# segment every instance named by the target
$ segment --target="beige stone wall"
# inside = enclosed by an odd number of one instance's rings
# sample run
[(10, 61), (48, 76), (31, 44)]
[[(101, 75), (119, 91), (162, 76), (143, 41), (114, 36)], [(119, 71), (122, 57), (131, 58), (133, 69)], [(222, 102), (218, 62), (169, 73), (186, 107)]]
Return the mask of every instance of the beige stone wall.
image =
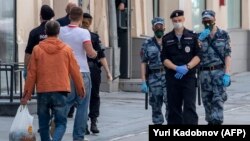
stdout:
[(227, 6), (225, 5), (226, 6), (221, 6), (219, 5), (219, 1), (209, 0), (207, 2), (207, 9), (210, 9), (215, 11), (216, 13), (216, 24), (223, 29), (227, 29), (228, 25), (227, 23), (228, 19), (227, 16), (228, 18), (227, 11)]
[[(54, 19), (65, 16), (65, 7), (69, 1), (77, 3), (79, 1), (77, 0), (26, 0), (25, 2), (18, 0), (17, 3), (17, 41), (19, 49), (19, 60), (23, 62), (24, 51), (27, 43), (29, 31), (40, 24), (40, 18), (39, 14), (40, 12), (40, 8), (42, 4), (47, 4), (53, 7), (56, 15)], [(153, 35), (151, 21), (153, 17), (153, 0), (131, 0), (132, 12), (132, 20), (131, 18), (132, 26), (132, 37), (151, 36)], [(109, 46), (108, 39), (109, 35), (108, 34), (108, 0), (84, 0), (83, 6), (84, 12), (88, 12), (88, 8), (91, 14), (94, 18), (94, 21), (91, 30), (98, 33), (100, 35), (101, 39), (105, 46)], [(188, 29), (192, 27), (192, 18), (190, 18), (192, 14), (192, 0), (159, 0), (160, 4), (160, 16), (166, 19), (166, 33), (173, 29), (171, 20), (169, 17), (172, 11), (177, 9), (181, 9), (185, 11), (185, 15), (186, 19), (185, 25)], [(227, 29), (227, 2), (225, 6), (219, 6), (219, 1), (215, 0), (207, 0), (207, 9), (213, 9), (216, 13), (216, 21), (217, 25), (224, 29)], [(250, 2), (247, 0), (242, 0), (242, 29), (250, 29)]]
[(29, 33), (35, 26), (39, 25), (39, 13), (38, 6), (39, 2), (38, 1), (30, 0), (26, 0), (25, 4), (23, 1), (19, 0), (17, 2), (17, 38), (19, 61), (22, 62), (24, 61), (24, 54), (28, 39)]
[(103, 1), (91, 1), (90, 6), (90, 12), (92, 16), (93, 14), (93, 21), (91, 30), (94, 32), (98, 33), (103, 44), (104, 45), (107, 47), (109, 46), (109, 34), (108, 29), (109, 31), (108, 22), (108, 13), (107, 9), (108, 5), (107, 1), (101, 0)]
[(250, 29), (250, 1), (248, 0), (242, 0), (242, 28), (245, 29)]
[(170, 14), (171, 14), (173, 10), (179, 9), (179, 1), (177, 0), (160, 0), (160, 16), (164, 18), (165, 19), (166, 27), (166, 32), (168, 32), (173, 29), (172, 22), (170, 18)]

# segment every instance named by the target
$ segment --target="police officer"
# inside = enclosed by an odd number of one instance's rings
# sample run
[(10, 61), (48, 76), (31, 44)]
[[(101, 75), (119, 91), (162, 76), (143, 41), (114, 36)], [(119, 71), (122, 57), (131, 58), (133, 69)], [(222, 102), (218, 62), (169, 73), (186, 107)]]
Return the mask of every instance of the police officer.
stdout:
[[(94, 49), (97, 51), (97, 58), (93, 59), (92, 58), (88, 58), (88, 64), (90, 69), (91, 81), (92, 84), (90, 101), (89, 110), (89, 117), (91, 121), (90, 131), (94, 133), (99, 133), (99, 129), (97, 127), (97, 118), (99, 117), (100, 111), (100, 97), (99, 93), (101, 80), (101, 67), (103, 66), (107, 76), (107, 78), (110, 82), (112, 80), (112, 76), (109, 69), (106, 57), (105, 58), (104, 50), (100, 47), (101, 42), (98, 34), (91, 32), (90, 32), (92, 44)], [(92, 22), (92, 17), (90, 14), (86, 13), (84, 13), (83, 16), (83, 20), (82, 24), (83, 28), (89, 29)], [(87, 126), (86, 133), (87, 134), (89, 134), (90, 133)]]
[[(142, 45), (141, 52), (141, 76), (142, 80), (141, 91), (145, 93), (149, 92), (149, 103), (152, 107), (152, 122), (155, 124), (163, 124), (164, 122), (164, 117), (162, 111), (162, 106), (164, 102), (166, 106), (165, 117), (167, 121), (167, 119), (168, 115), (166, 89), (165, 71), (160, 58), (162, 47), (162, 38), (164, 34), (165, 28), (164, 19), (159, 17), (157, 17), (152, 20), (152, 28), (154, 32), (155, 36), (145, 41), (146, 42)], [(148, 78), (146, 78), (146, 77), (146, 70), (148, 73)], [(148, 83), (146, 83), (146, 79), (147, 79)], [(146, 69), (148, 66), (148, 71)]]
[(196, 71), (196, 67), (200, 61), (200, 48), (198, 44), (197, 35), (183, 26), (185, 20), (184, 15), (184, 11), (180, 10), (174, 10), (170, 16), (174, 27), (173, 31), (166, 34), (163, 39), (163, 43), (162, 60), (166, 69), (167, 93), (169, 109), (168, 124), (194, 124), (194, 125), (198, 124), (198, 116), (196, 112), (196, 79), (195, 75)]
[(45, 26), (46, 22), (54, 17), (54, 12), (51, 7), (47, 5), (43, 5), (41, 8), (40, 13), (40, 20), (41, 22), (40, 26), (39, 26), (35, 28), (30, 32), (27, 46), (25, 50), (25, 58), (24, 62), (25, 64), (24, 77), (25, 79), (27, 74), (26, 67), (28, 65), (33, 49), (38, 43), (46, 38), (47, 38), (47, 36), (45, 32)]
[(231, 53), (230, 40), (229, 36), (227, 32), (219, 28), (215, 24), (215, 12), (210, 10), (205, 10), (202, 14), (202, 22), (205, 28), (203, 32), (200, 34), (199, 39), (202, 47), (202, 51), (201, 72), (200, 74), (202, 90), (202, 97), (203, 103), (205, 110), (206, 116), (205, 118), (208, 124), (223, 124), (223, 105), (227, 98), (226, 90), (225, 88), (229, 86), (231, 81), (230, 79)]

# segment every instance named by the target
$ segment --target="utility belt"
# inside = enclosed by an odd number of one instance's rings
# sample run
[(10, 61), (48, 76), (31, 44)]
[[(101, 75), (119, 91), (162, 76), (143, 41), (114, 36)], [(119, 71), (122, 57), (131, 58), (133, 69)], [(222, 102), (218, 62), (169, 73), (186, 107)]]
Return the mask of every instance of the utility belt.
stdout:
[(222, 64), (218, 65), (216, 65), (208, 67), (200, 67), (200, 70), (203, 71), (210, 71), (214, 70), (223, 69), (224, 67), (224, 65)]
[(149, 69), (149, 72), (147, 73), (152, 74), (157, 73), (161, 73), (165, 72), (165, 71), (164, 67), (160, 67), (162, 68), (153, 69)]

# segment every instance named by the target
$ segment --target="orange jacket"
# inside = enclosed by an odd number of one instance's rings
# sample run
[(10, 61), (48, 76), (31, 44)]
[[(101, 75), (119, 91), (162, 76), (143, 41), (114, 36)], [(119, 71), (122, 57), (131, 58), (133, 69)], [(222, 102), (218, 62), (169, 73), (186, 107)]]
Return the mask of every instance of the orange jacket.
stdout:
[(84, 91), (84, 85), (79, 66), (76, 61), (75, 57), (74, 57), (72, 49), (56, 37), (49, 37), (43, 41), (41, 41), (38, 45), (34, 47), (30, 60), (28, 67), (27, 74), (27, 78), (25, 84), (24, 91), (24, 95), (30, 98), (36, 84), (36, 89), (38, 93), (53, 92), (70, 92), (70, 76), (71, 76), (76, 86), (76, 90), (78, 91), (78, 94)]

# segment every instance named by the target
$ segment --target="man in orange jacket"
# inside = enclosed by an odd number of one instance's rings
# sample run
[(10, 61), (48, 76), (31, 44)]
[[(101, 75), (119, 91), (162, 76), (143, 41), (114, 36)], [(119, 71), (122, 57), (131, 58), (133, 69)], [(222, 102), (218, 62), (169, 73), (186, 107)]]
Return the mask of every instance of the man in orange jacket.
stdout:
[(54, 117), (55, 125), (55, 131), (53, 135), (53, 141), (61, 141), (65, 132), (66, 128), (67, 120), (67, 110), (66, 103), (67, 95), (70, 91), (70, 80), (69, 76), (71, 76), (74, 82), (76, 89), (79, 92), (77, 93), (82, 99), (85, 95), (85, 89), (82, 77), (81, 76), (80, 69), (73, 54), (72, 49), (64, 43), (58, 39), (58, 35), (60, 30), (60, 24), (56, 21), (48, 21), (45, 26), (45, 31), (48, 37), (48, 38), (41, 42), (35, 47), (31, 56), (29, 65), (28, 66), (28, 74), (27, 79), (25, 83), (24, 94), (23, 98), (21, 100), (21, 104), (25, 105), (30, 98), (31, 100), (31, 95), (36, 84), (37, 94), (37, 104), (38, 108), (37, 112), (39, 121), (39, 130), (41, 141), (51, 141), (49, 133), (50, 109), (52, 112)]

